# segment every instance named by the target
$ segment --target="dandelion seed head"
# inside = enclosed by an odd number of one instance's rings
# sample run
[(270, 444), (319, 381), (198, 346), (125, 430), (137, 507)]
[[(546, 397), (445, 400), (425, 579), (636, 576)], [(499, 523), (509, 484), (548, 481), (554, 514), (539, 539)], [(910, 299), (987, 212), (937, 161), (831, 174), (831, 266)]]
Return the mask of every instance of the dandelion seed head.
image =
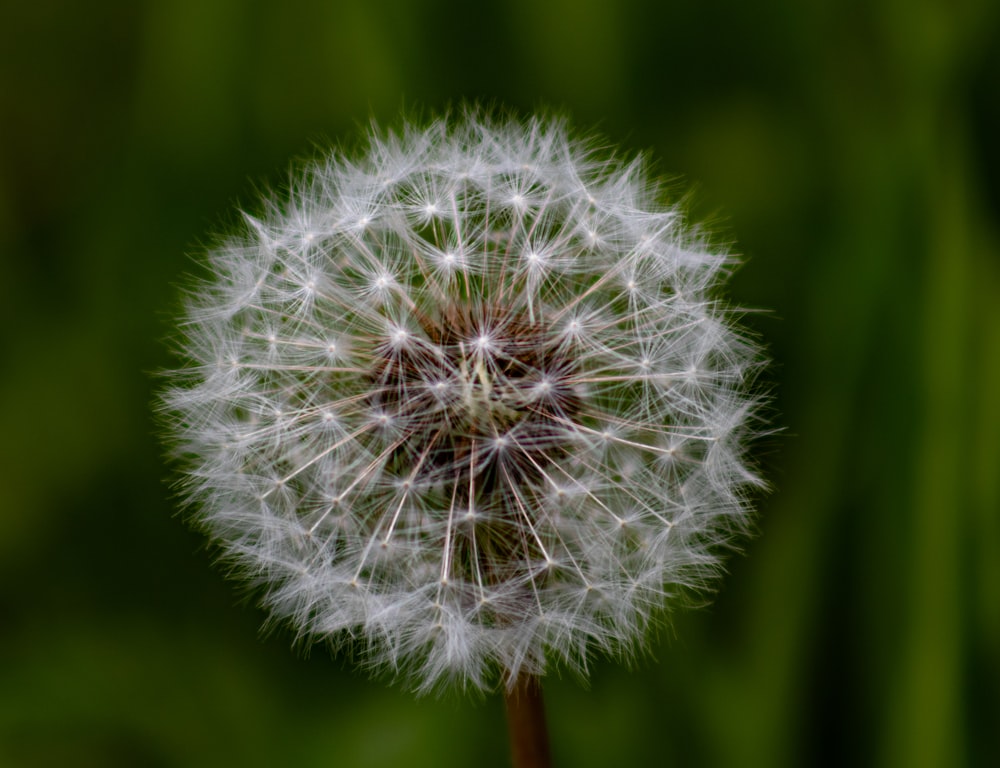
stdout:
[(175, 373), (162, 400), (171, 438), (185, 462), (185, 489), (195, 518), (239, 570), (258, 585), (269, 610), (308, 640), (358, 644), (372, 670), (408, 674), (423, 691), (451, 682), (481, 688), (558, 665), (583, 672), (593, 651), (629, 656), (641, 649), (648, 628), (677, 594), (710, 586), (728, 542), (746, 530), (750, 490), (761, 483), (746, 455), (759, 407), (752, 380), (763, 358), (714, 295), (730, 260), (686, 231), (680, 211), (662, 201), (640, 162), (622, 162), (571, 138), (561, 121), (494, 121), (475, 111), (392, 134), (374, 134), (361, 158), (331, 157), (306, 169), (285, 199), (269, 201), (264, 213), (206, 255), (213, 277), (195, 289), (182, 327), (185, 368)]

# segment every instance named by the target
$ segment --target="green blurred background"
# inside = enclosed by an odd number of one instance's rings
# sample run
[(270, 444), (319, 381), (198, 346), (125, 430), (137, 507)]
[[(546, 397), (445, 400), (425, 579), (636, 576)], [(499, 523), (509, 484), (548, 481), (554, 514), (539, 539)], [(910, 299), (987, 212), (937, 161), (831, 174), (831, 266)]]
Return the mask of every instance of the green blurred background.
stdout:
[(575, 125), (654, 157), (657, 170), (696, 186), (690, 208), (747, 257), (729, 288), (734, 302), (771, 311), (748, 318), (770, 345), (781, 437), (768, 443), (761, 459), (776, 490), (760, 502), (759, 534), (735, 560), (712, 607), (680, 613), (633, 670), (601, 659), (586, 686), (555, 676), (546, 681), (555, 753), (560, 766), (990, 766), (1000, 764), (1000, 8), (990, 0), (772, 0), (687, 3), (594, 0), (267, 2), (200, 0), (76, 3), (33, 0), (0, 11), (0, 766), (503, 766), (508, 758), (499, 699), (422, 699), (354, 672), (349, 659), (294, 652), (288, 632), (259, 635), (264, 615), (215, 569), (200, 537), (178, 520), (150, 414), (155, 372), (172, 364), (164, 344), (191, 255), (263, 186), (284, 181), (290, 161), (329, 143), (352, 143), (369, 117), (392, 123), (404, 110), (427, 114), (463, 99), (484, 99), (526, 113), (542, 105), (564, 111)]

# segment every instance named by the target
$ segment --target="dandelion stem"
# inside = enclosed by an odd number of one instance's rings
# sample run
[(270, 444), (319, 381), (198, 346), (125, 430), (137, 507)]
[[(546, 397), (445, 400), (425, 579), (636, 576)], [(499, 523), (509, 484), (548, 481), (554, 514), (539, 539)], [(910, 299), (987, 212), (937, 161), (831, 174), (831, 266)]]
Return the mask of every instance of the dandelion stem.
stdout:
[(551, 761), (548, 734), (540, 681), (538, 676), (522, 673), (517, 678), (512, 688), (506, 690), (505, 697), (511, 755), (513, 768), (551, 768)]

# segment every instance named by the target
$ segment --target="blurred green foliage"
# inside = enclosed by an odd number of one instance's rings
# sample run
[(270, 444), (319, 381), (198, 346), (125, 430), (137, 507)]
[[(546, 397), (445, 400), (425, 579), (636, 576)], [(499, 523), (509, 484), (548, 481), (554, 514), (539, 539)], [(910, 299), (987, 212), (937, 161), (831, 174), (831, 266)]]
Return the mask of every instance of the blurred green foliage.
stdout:
[(499, 700), (421, 699), (353, 671), (350, 659), (294, 653), (288, 633), (258, 634), (264, 616), (213, 568), (201, 540), (178, 520), (150, 414), (156, 371), (172, 365), (164, 344), (192, 253), (263, 185), (283, 183), (290, 159), (356, 140), (359, 126), (476, 98), (521, 111), (550, 106), (626, 147), (650, 152), (658, 170), (699, 185), (689, 204), (748, 257), (729, 288), (739, 305), (772, 310), (747, 317), (771, 346), (779, 437), (764, 443), (761, 459), (776, 490), (762, 501), (758, 535), (735, 560), (713, 607), (679, 614), (635, 670), (598, 659), (588, 687), (553, 676), (546, 686), (559, 765), (837, 766), (983, 766), (1000, 764), (1000, 92), (1000, 6), (991, 0), (654, 3), (650, 0), (344, 1), (155, 0), (82, 3), (37, 0), (0, 9), (0, 383), (0, 766), (503, 766), (507, 750)]

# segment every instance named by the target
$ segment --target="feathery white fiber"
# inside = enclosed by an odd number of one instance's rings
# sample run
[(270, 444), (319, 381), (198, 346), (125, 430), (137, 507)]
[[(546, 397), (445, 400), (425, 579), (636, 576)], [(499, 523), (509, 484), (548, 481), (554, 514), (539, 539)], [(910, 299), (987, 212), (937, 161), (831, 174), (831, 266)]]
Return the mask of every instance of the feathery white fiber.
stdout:
[(671, 594), (705, 587), (718, 570), (718, 555), (747, 524), (747, 490), (760, 482), (744, 457), (757, 403), (751, 387), (762, 357), (711, 295), (731, 262), (686, 226), (677, 209), (662, 203), (641, 162), (622, 163), (570, 138), (559, 120), (494, 120), (474, 111), (391, 135), (374, 132), (365, 155), (355, 158), (335, 156), (307, 168), (288, 193), (207, 254), (212, 278), (194, 289), (183, 327), (186, 368), (173, 374), (163, 402), (172, 438), (185, 462), (185, 491), (198, 520), (242, 575), (259, 584), (273, 617), (289, 621), (305, 639), (352, 643), (373, 669), (410, 674), (422, 691), (450, 681), (481, 688), (528, 673), (541, 674), (553, 661), (582, 672), (592, 652), (632, 653)]

